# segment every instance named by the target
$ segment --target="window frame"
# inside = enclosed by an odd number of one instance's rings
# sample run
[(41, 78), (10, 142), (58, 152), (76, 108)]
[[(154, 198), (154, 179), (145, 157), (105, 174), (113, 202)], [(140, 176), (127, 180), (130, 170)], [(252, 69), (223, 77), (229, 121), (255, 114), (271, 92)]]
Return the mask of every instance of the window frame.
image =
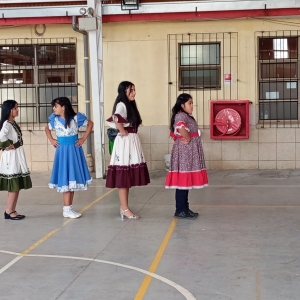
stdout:
[[(215, 41), (217, 42), (211, 42), (189, 43), (178, 43), (178, 54), (179, 52), (178, 60), (179, 58), (178, 68), (179, 90), (184, 90), (189, 89), (194, 90), (198, 90), (213, 89), (218, 90), (222, 88), (221, 79), (221, 42)], [(182, 65), (181, 62), (182, 58), (181, 51), (183, 45), (193, 46), (191, 45), (218, 45), (218, 52), (219, 64), (202, 64), (186, 65)], [(200, 80), (196, 80), (198, 84), (189, 84), (187, 85), (183, 84), (183, 79), (182, 72), (185, 71), (203, 71), (201, 70), (217, 71), (216, 84), (204, 84), (205, 80)], [(201, 78), (205, 78), (204, 76)]]
[[(273, 121), (277, 122), (282, 121), (299, 121), (299, 85), (300, 81), (299, 72), (300, 65), (299, 52), (299, 44), (300, 40), (299, 36), (259, 36), (257, 42), (258, 56), (257, 54), (258, 62), (258, 112), (259, 110), (258, 119), (259, 122)], [(295, 64), (296, 77), (284, 77), (284, 70), (281, 77), (262, 77), (263, 65), (276, 65), (281, 65), (283, 64)], [(272, 40), (277, 39), (293, 39), (297, 38), (296, 49), (295, 51), (293, 48), (285, 50), (268, 49), (260, 48), (262, 39), (268, 39)], [(276, 92), (283, 94), (281, 97), (273, 98), (262, 97), (262, 84), (278, 85), (276, 84), (283, 85), (283, 90), (277, 90)], [(275, 53), (276, 51), (284, 53), (285, 51), (289, 54), (291, 54), (291, 58), (275, 58), (275, 54), (271, 59), (266, 59), (262, 53)], [(285, 97), (284, 90), (289, 88), (287, 86), (285, 89), (284, 84), (296, 82), (295, 98), (291, 92), (289, 97)], [(289, 115), (284, 116), (286, 114), (286, 110), (284, 110), (284, 106), (288, 104), (289, 102)], [(297, 103), (296, 107), (297, 109), (296, 113), (297, 117), (293, 117), (295, 103)], [(272, 111), (276, 111), (276, 117), (272, 116)], [(279, 111), (282, 105), (284, 111)], [(264, 109), (268, 107), (268, 110)], [(283, 118), (278, 117), (283, 116)]]
[[(44, 88), (45, 92), (49, 88), (53, 90), (52, 94), (60, 94), (60, 89), (70, 89), (71, 93), (71, 97), (75, 97), (75, 102), (71, 102), (76, 112), (78, 109), (78, 65), (77, 55), (78, 51), (76, 38), (71, 38), (67, 41), (61, 42), (57, 40), (54, 42), (42, 42), (32, 39), (30, 44), (18, 43), (20, 44), (10, 43), (0, 43), (0, 47), (20, 47), (24, 46), (28, 47), (32, 47), (33, 54), (32, 65), (0, 65), (0, 71), (28, 70), (32, 70), (32, 79), (31, 83), (24, 82), (24, 77), (22, 83), (0, 83), (1, 95), (1, 102), (8, 98), (3, 96), (7, 90), (7, 95), (14, 93), (15, 89), (17, 89), (18, 96), (16, 100), (19, 104), (20, 111), (18, 124), (43, 124), (47, 123), (47, 117), (45, 120), (44, 112), (48, 110), (52, 112), (51, 103), (46, 101), (44, 102), (41, 101), (41, 92)], [(40, 45), (62, 47), (67, 45), (71, 45), (74, 56), (70, 63), (61, 64), (57, 55), (56, 58), (55, 64), (42, 64), (38, 63), (38, 58), (37, 49)], [(71, 75), (72, 81), (69, 83), (67, 74), (60, 75), (56, 74), (64, 79), (64, 82), (48, 82), (40, 82), (41, 74), (40, 72), (44, 72), (46, 77), (49, 70), (60, 72), (65, 71), (71, 71)], [(22, 98), (21, 91), (21, 90), (31, 89), (31, 93), (33, 100), (25, 101), (19, 101), (20, 96)], [(23, 115), (25, 118), (22, 118), (22, 109), (26, 112)], [(57, 53), (60, 51), (57, 47)], [(27, 91), (24, 92), (27, 96)], [(32, 111), (32, 114), (27, 112)], [(67, 95), (61, 95), (62, 96), (69, 96)], [(73, 90), (75, 94), (73, 96)], [(27, 121), (22, 121), (24, 119)]]

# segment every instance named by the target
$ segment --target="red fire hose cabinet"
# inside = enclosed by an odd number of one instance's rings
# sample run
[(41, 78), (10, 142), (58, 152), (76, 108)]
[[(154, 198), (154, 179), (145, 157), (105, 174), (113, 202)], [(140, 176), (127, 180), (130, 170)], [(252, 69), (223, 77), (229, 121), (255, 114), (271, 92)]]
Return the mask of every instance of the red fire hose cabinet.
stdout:
[(210, 139), (245, 139), (249, 138), (249, 100), (217, 100), (215, 101), (210, 101)]

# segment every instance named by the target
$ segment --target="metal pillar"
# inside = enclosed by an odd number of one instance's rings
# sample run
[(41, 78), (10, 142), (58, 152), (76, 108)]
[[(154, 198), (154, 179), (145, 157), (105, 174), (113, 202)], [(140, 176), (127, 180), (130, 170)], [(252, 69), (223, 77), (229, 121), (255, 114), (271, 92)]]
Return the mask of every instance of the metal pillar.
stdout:
[(91, 63), (90, 65), (90, 69), (92, 81), (91, 83), (92, 103), (93, 116), (94, 128), (94, 144), (95, 162), (95, 166), (96, 178), (103, 178), (105, 175), (105, 164), (104, 141), (104, 104), (103, 81), (103, 53), (102, 30), (102, 0), (88, 0), (87, 2), (88, 6), (94, 9), (94, 16), (96, 16), (98, 28), (94, 31), (89, 31), (89, 55)]
[[(73, 30), (82, 34), (83, 34), (84, 54), (84, 62), (85, 84), (85, 93), (86, 111), (86, 115), (89, 120), (91, 118), (90, 109), (90, 80), (89, 75), (90, 71), (89, 67), (88, 40), (88, 35), (86, 31), (80, 30), (79, 29), (76, 24), (76, 16), (72, 16), (72, 26)], [(87, 139), (87, 155), (86, 155), (89, 171), (93, 171), (92, 157), (91, 152), (92, 154), (92, 147), (91, 136), (89, 135)]]

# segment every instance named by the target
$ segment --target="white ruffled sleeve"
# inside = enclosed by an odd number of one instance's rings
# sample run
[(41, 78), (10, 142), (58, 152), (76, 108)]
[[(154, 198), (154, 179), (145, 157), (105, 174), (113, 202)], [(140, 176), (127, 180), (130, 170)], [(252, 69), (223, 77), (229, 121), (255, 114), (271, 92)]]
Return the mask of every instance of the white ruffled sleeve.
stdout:
[(186, 132), (190, 132), (190, 130), (187, 125), (187, 120), (188, 116), (184, 113), (180, 112), (175, 116), (174, 129), (174, 134), (180, 136), (181, 136), (180, 132), (179, 131), (180, 128), (184, 128), (188, 131)]
[(130, 124), (127, 120), (127, 112), (125, 104), (123, 102), (119, 102), (116, 107), (116, 109), (114, 113), (110, 118), (106, 120), (106, 122), (110, 127), (115, 128), (116, 128), (115, 122), (123, 124), (124, 127), (128, 127)]
[(11, 142), (8, 137), (9, 136), (10, 128), (11, 125), (6, 121), (5, 121), (2, 128), (0, 132), (0, 149), (4, 149), (12, 144), (12, 140)]

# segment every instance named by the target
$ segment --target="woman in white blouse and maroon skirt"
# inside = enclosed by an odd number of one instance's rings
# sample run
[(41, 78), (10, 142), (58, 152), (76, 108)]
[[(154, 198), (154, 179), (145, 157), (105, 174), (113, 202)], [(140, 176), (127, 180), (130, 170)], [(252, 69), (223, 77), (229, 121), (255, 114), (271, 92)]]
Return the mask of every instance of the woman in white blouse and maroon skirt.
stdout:
[(134, 84), (128, 81), (124, 81), (119, 84), (118, 91), (118, 95), (114, 104), (112, 117), (107, 120), (107, 124), (111, 127), (117, 129), (119, 133), (115, 139), (106, 181), (106, 187), (111, 188), (118, 188), (120, 203), (120, 211), (121, 219), (127, 218), (130, 219), (139, 219), (139, 216), (135, 214), (129, 209), (128, 204), (129, 189), (133, 186), (142, 186), (150, 183), (150, 179), (148, 170), (138, 135), (137, 136), (138, 128), (142, 122), (139, 112), (136, 105), (135, 98), (136, 93)]

